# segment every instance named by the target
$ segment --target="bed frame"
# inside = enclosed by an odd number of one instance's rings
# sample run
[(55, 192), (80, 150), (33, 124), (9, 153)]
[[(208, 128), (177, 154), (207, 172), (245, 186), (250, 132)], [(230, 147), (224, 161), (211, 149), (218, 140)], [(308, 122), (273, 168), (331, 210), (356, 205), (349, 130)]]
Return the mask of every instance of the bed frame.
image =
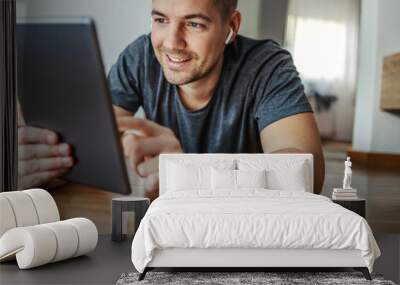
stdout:
[(219, 249), (196, 249), (170, 248), (172, 249), (156, 250), (154, 253), (153, 259), (139, 276), (139, 280), (143, 280), (147, 272), (157, 268), (231, 268), (240, 271), (246, 271), (247, 269), (262, 268), (301, 268), (326, 268), (349, 267), (362, 272), (367, 281), (372, 279), (359, 250), (331, 250), (309, 249), (239, 249), (235, 248)]
[[(139, 274), (139, 280), (143, 280), (147, 272), (156, 268), (230, 268), (236, 271), (244, 271), (256, 268), (262, 269), (269, 268), (303, 268), (338, 268), (348, 267), (362, 272), (367, 281), (372, 279), (359, 250), (340, 250), (318, 249), (268, 249), (212, 248), (208, 249), (186, 248), (170, 248), (170, 249), (155, 250), (152, 261), (148, 264), (143, 273)], [(309, 167), (309, 182), (313, 181), (313, 158), (311, 154), (200, 154), (161, 154), (159, 162), (160, 184), (160, 194), (165, 193), (166, 173), (166, 162), (172, 160), (190, 159), (190, 160), (240, 158), (256, 158), (284, 160), (291, 159), (298, 159), (306, 161)], [(306, 191), (313, 192), (312, 185), (314, 184), (310, 182), (310, 188)]]

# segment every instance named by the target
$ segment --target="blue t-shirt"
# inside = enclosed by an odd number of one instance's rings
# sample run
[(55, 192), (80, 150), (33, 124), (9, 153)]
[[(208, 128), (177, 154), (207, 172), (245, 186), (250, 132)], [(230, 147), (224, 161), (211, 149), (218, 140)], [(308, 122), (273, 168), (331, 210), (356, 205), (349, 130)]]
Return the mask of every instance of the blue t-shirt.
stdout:
[(113, 104), (135, 113), (141, 105), (147, 118), (172, 130), (180, 141), (183, 151), (187, 153), (263, 153), (260, 137), (260, 132), (268, 125), (278, 120), (295, 114), (313, 111), (304, 93), (304, 89), (289, 52), (283, 49), (275, 42), (271, 40), (254, 40), (238, 35), (234, 42), (225, 47), (222, 73), (214, 93), (206, 106), (198, 110), (192, 111), (185, 107), (180, 99), (177, 86), (169, 83), (164, 76), (161, 66), (156, 58), (151, 44), (150, 35), (143, 35), (128, 46), (120, 55), (117, 61), (113, 66), (108, 76), (112, 97)]

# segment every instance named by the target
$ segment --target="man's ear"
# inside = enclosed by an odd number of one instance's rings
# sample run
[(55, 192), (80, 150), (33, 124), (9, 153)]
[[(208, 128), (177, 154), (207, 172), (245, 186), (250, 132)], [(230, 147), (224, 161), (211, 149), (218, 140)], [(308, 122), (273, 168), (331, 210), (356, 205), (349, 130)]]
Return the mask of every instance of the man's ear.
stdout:
[(241, 18), (241, 13), (237, 10), (235, 10), (232, 14), (230, 19), (229, 21), (230, 31), (227, 38), (225, 43), (231, 43), (234, 39), (238, 33), (240, 28), (241, 22), (242, 16)]

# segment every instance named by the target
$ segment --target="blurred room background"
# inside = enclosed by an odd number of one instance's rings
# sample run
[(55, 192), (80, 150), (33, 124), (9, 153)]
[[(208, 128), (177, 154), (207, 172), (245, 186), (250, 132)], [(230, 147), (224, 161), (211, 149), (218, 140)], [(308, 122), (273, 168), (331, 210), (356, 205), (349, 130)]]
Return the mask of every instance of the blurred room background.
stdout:
[[(306, 94), (312, 105), (323, 142), (326, 165), (326, 177), (322, 195), (330, 196), (333, 188), (341, 185), (345, 157), (351, 155), (353, 162), (353, 187), (357, 188), (361, 198), (367, 199), (367, 219), (375, 233), (400, 233), (400, 74), (400, 36), (398, 32), (400, 25), (400, 0), (239, 0), (239, 9), (243, 15), (241, 34), (249, 37), (261, 39), (272, 38), (291, 52), (306, 89)], [(17, 17), (90, 16), (95, 20), (105, 67), (107, 73), (121, 51), (138, 36), (150, 32), (150, 19), (151, 1), (119, 0), (17, 0)], [(109, 232), (109, 193), (82, 189), (77, 186), (71, 186), (66, 190), (56, 191), (55, 197), (65, 217), (83, 213), (96, 221), (102, 232)], [(385, 262), (400, 264), (400, 240), (394, 239), (389, 241), (384, 260), (378, 261), (377, 266), (388, 277), (395, 281), (400, 280), (399, 271), (387, 269)], [(139, 178), (132, 176), (131, 183), (136, 195), (143, 190)], [(79, 198), (71, 195), (74, 191)]]

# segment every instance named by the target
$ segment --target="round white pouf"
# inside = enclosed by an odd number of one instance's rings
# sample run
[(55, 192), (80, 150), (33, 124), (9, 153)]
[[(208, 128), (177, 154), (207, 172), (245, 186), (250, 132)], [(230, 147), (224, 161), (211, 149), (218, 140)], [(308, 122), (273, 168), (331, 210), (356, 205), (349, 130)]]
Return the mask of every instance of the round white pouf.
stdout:
[(41, 226), (46, 227), (52, 230), (56, 236), (57, 244), (57, 250), (55, 255), (51, 262), (55, 262), (73, 257), (76, 252), (78, 248), (78, 243), (79, 239), (78, 234), (71, 224), (66, 221), (60, 221), (62, 222), (57, 222), (45, 224)]
[(91, 221), (85, 218), (74, 218), (64, 221), (71, 224), (76, 230), (78, 234), (79, 240), (78, 244), (78, 248), (74, 256), (75, 257), (85, 254), (95, 249), (97, 245), (98, 239), (98, 232), (95, 224)]
[(55, 256), (57, 248), (57, 242), (56, 237), (52, 230), (37, 224), (36, 226), (22, 227), (13, 228), (5, 233), (0, 240), (0, 260), (16, 254), (17, 263), (20, 269), (27, 269), (49, 263)]
[(17, 226), (13, 210), (8, 199), (4, 197), (0, 194), (0, 237), (6, 232), (10, 229), (14, 228)]
[(19, 227), (8, 230), (0, 239), (0, 261), (10, 260), (16, 257), (18, 265), (20, 269), (26, 269), (35, 267), (49, 263), (59, 261), (86, 254), (95, 249), (98, 239), (98, 234), (97, 229), (93, 222), (85, 218), (75, 218), (73, 219), (26, 227)]
[(39, 224), (38, 215), (32, 200), (29, 195), (21, 191), (13, 191), (11, 192), (4, 192), (0, 194), (9, 201), (14, 213), (17, 227), (22, 227), (35, 225)]
[(30, 189), (28, 190), (24, 190), (23, 192), (29, 195), (33, 202), (39, 219), (39, 224), (49, 223), (61, 220), (60, 219), (59, 212), (56, 204), (52, 196), (46, 191), (42, 189)]

